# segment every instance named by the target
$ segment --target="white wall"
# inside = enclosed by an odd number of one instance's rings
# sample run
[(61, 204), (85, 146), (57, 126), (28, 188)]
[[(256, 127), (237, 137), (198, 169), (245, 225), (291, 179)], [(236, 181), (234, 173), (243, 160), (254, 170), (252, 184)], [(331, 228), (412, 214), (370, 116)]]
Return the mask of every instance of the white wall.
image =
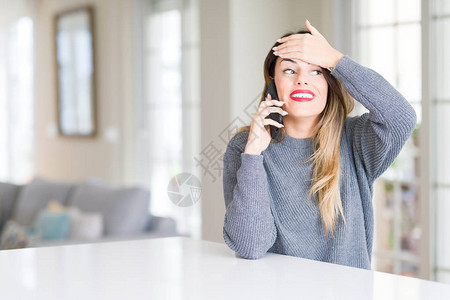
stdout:
[[(284, 33), (304, 28), (304, 22), (306, 18), (332, 42), (333, 22), (331, 18), (332, 0), (306, 0), (302, 1), (294, 0), (202, 0), (200, 4), (201, 47), (202, 121), (202, 149), (211, 141), (217, 141), (217, 137), (236, 116), (250, 123), (243, 111), (262, 90), (264, 82), (263, 73), (263, 62), (273, 43)], [(223, 195), (222, 177), (214, 183), (208, 176), (203, 176), (202, 213), (203, 239), (219, 242), (223, 242), (222, 229), (225, 210)], [(210, 11), (211, 7), (218, 7), (215, 12)]]
[[(35, 23), (35, 68), (36, 72), (35, 81), (35, 144), (36, 148), (35, 159), (36, 174), (50, 179), (63, 180), (80, 180), (88, 176), (94, 176), (115, 183), (123, 182), (126, 174), (125, 162), (129, 159), (128, 148), (124, 146), (128, 141), (132, 129), (129, 125), (133, 123), (129, 118), (132, 111), (133, 88), (132, 23), (133, 1), (107, 0), (42, 0), (36, 2)], [(73, 138), (57, 136), (55, 130), (56, 122), (56, 101), (53, 20), (55, 13), (88, 4), (93, 5), (95, 12), (95, 55), (96, 63), (98, 134), (96, 138)], [(112, 130), (117, 135), (117, 140), (109, 140), (105, 135)]]
[[(200, 64), (201, 116), (201, 149), (205, 148), (211, 141), (216, 141), (219, 133), (225, 128), (229, 121), (231, 113), (230, 64), (230, 2), (226, 0), (199, 0), (200, 42)], [(201, 200), (202, 226), (202, 238), (220, 242), (222, 229), (221, 224), (223, 220), (224, 204), (222, 190), (221, 177), (215, 180), (206, 174), (202, 173), (202, 196)]]

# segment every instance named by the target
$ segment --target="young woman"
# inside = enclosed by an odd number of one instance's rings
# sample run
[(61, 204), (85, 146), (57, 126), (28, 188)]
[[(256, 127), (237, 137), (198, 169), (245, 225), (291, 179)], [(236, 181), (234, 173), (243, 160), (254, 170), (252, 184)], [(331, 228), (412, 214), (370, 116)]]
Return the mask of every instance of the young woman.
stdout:
[[(229, 141), (224, 158), (223, 186), (226, 209), (223, 232), (225, 241), (230, 248), (244, 258), (257, 259), (270, 252), (362, 268), (370, 270), (374, 225), (372, 199), (373, 183), (392, 163), (415, 127), (416, 116), (411, 104), (381, 76), (372, 70), (362, 66), (332, 47), (320, 33), (307, 20), (306, 25), (308, 30), (286, 35), (277, 42), (267, 56), (264, 65), (265, 86), (262, 98), (250, 126), (243, 129)], [(353, 108), (353, 100), (350, 95), (368, 109), (369, 113), (354, 117), (347, 116)], [(274, 79), (280, 101), (265, 99), (269, 83)], [(268, 124), (279, 128), (280, 142), (271, 139)], [(282, 113), (284, 126), (267, 117), (271, 113)]]

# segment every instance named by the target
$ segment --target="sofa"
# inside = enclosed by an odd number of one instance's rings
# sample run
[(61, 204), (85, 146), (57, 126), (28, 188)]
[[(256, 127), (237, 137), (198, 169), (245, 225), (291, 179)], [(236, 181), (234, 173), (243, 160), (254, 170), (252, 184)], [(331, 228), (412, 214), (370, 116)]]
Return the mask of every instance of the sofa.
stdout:
[(88, 243), (132, 239), (140, 239), (173, 236), (177, 236), (176, 223), (172, 218), (153, 215), (149, 213), (150, 194), (148, 190), (138, 187), (119, 187), (110, 185), (97, 179), (89, 179), (78, 183), (49, 181), (42, 178), (37, 178), (25, 185), (18, 185), (0, 181), (0, 249), (7, 249)]

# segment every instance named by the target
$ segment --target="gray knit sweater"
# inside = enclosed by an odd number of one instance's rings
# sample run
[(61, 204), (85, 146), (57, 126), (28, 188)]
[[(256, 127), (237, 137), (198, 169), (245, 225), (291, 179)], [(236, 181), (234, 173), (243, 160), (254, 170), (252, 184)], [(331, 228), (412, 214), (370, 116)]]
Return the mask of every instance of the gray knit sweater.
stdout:
[(227, 245), (240, 256), (250, 259), (257, 259), (270, 252), (350, 266), (370, 269), (374, 228), (372, 197), (373, 182), (390, 166), (411, 134), (416, 124), (416, 113), (406, 99), (381, 76), (369, 68), (364, 67), (346, 56), (341, 59), (332, 73), (345, 87), (348, 92), (368, 109), (369, 113), (354, 117), (347, 117), (343, 129), (340, 145), (340, 194), (347, 225), (340, 217), (335, 230), (335, 236), (326, 236), (322, 225), (318, 208), (313, 199), (308, 196), (312, 174), (312, 163), (303, 163), (312, 153), (312, 138), (300, 139), (287, 136), (283, 142), (271, 145), (259, 155), (243, 154), (248, 138), (248, 131), (240, 132), (229, 141), (224, 158), (223, 185), (226, 210), (224, 221), (223, 236)]

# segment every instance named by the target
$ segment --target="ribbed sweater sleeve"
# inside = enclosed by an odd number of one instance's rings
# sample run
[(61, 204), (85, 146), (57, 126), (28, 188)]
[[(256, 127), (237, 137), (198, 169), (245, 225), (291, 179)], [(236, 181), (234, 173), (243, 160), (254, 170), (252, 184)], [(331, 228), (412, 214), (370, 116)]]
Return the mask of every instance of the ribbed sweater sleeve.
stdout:
[(257, 259), (263, 256), (274, 243), (276, 239), (276, 229), (270, 207), (270, 198), (268, 186), (267, 175), (263, 165), (263, 155), (244, 154), (241, 146), (245, 146), (245, 142), (241, 138), (249, 136), (244, 134), (236, 135), (229, 143), (224, 158), (223, 184), (226, 209), (224, 221), (223, 236), (226, 243), (231, 249), (244, 258), (251, 259)]
[(370, 112), (353, 119), (350, 123), (353, 148), (359, 156), (364, 166), (368, 181), (372, 182), (388, 168), (397, 156), (414, 129), (416, 122), (416, 115), (414, 110), (404, 97), (388, 82), (380, 75), (374, 71), (357, 63), (347, 56), (343, 56), (332, 73), (344, 86), (351, 96), (369, 110)]

